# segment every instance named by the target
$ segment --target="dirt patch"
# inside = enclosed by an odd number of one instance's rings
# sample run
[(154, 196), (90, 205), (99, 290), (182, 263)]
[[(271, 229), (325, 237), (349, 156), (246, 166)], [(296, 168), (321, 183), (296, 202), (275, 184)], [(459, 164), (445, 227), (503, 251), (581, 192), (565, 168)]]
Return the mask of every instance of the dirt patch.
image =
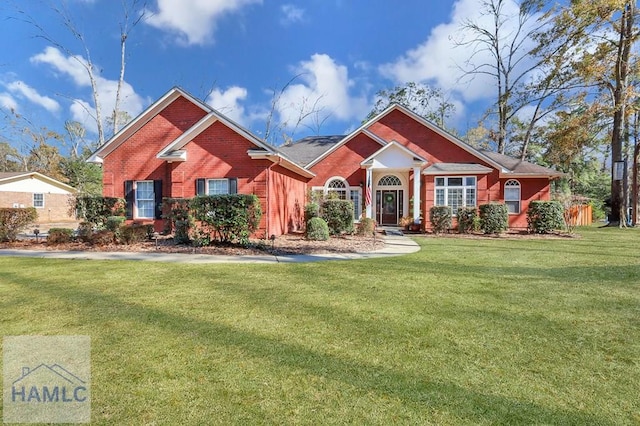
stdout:
[(374, 237), (366, 237), (354, 235), (349, 235), (332, 237), (326, 241), (307, 241), (302, 234), (280, 236), (274, 240), (251, 240), (249, 245), (245, 247), (237, 245), (219, 245), (207, 247), (195, 247), (188, 245), (175, 244), (173, 238), (161, 238), (156, 241), (148, 241), (128, 245), (122, 244), (96, 245), (80, 242), (73, 242), (64, 244), (48, 245), (45, 238), (24, 238), (18, 241), (10, 243), (0, 243), (0, 249), (15, 249), (61, 251), (144, 252), (189, 253), (220, 255), (278, 255), (344, 253), (370, 252), (384, 247), (383, 239), (379, 234)]

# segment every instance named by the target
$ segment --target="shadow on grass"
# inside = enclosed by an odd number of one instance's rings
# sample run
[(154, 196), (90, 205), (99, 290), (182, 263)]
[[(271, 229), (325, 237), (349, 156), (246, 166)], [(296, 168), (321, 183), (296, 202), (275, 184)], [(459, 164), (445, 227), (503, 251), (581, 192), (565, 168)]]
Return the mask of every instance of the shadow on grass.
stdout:
[(605, 419), (587, 415), (578, 411), (556, 409), (502, 396), (485, 394), (467, 389), (449, 382), (439, 381), (430, 381), (428, 377), (403, 373), (383, 366), (372, 365), (333, 355), (329, 355), (294, 344), (213, 322), (204, 321), (154, 308), (141, 306), (122, 300), (116, 296), (85, 288), (67, 287), (51, 280), (35, 282), (16, 273), (3, 273), (4, 279), (34, 293), (38, 293), (47, 298), (54, 298), (76, 304), (89, 323), (98, 324), (112, 318), (131, 322), (140, 326), (154, 327), (180, 335), (187, 333), (191, 339), (205, 345), (237, 348), (251, 356), (259, 357), (274, 364), (347, 384), (367, 392), (399, 399), (425, 417), (430, 412), (450, 412), (455, 417), (478, 423), (521, 424), (592, 424), (607, 425), (612, 423)]

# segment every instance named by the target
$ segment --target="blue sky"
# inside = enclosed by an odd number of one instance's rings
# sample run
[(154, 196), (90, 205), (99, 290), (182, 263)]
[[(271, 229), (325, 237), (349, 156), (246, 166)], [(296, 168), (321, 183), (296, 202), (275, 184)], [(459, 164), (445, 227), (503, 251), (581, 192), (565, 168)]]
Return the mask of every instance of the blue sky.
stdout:
[[(274, 93), (284, 89), (275, 108), (275, 123), (288, 123), (287, 131), (297, 138), (312, 134), (343, 134), (357, 127), (373, 107), (376, 92), (409, 81), (422, 82), (444, 90), (456, 106), (456, 112), (450, 123), (463, 133), (475, 125), (491, 99), (494, 85), (489, 79), (464, 79), (459, 67), (471, 53), (467, 48), (455, 47), (454, 40), (464, 36), (461, 27), (464, 20), (483, 20), (478, 11), (480, 0), (437, 1), (411, 0), (393, 1), (367, 0), (148, 0), (147, 18), (132, 30), (127, 43), (127, 62), (124, 109), (134, 117), (172, 87), (179, 86), (200, 98), (260, 136), (264, 134), (266, 120)], [(49, 35), (75, 54), (83, 56), (85, 52), (51, 9), (49, 1), (27, 0), (2, 3), (0, 10), (3, 19), (0, 33), (5, 41), (0, 58), (0, 107), (17, 111), (33, 122), (60, 130), (65, 120), (82, 121), (93, 136), (95, 125), (87, 115), (91, 100), (87, 77), (78, 63), (40, 37), (38, 29), (24, 21), (31, 19), (39, 24)], [(113, 107), (113, 92), (119, 71), (119, 24), (122, 20), (122, 2), (110, 0), (68, 0), (52, 2), (66, 6), (77, 28), (84, 36), (93, 61), (99, 68), (99, 87), (104, 111)], [(292, 125), (303, 105), (316, 105), (320, 112), (293, 130)]]

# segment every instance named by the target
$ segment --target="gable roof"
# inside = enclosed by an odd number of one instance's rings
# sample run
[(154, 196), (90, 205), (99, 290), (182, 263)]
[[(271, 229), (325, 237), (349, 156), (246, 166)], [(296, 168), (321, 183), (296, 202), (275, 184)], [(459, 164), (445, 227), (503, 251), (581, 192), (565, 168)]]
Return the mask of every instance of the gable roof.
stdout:
[(14, 182), (26, 179), (32, 179), (32, 178), (40, 180), (62, 189), (74, 193), (78, 191), (71, 186), (38, 172), (0, 172), (0, 184)]
[[(288, 154), (295, 160), (308, 169), (339, 148), (360, 133), (365, 134), (384, 146), (392, 142), (384, 140), (368, 129), (371, 124), (380, 120), (387, 115), (396, 110), (403, 113), (485, 163), (490, 165), (499, 171), (501, 176), (510, 176), (531, 177), (542, 176), (554, 178), (565, 175), (555, 170), (511, 157), (486, 150), (479, 150), (409, 109), (397, 103), (392, 103), (384, 110), (341, 139), (340, 136), (323, 136), (304, 138), (290, 145), (279, 148)], [(455, 163), (445, 163), (449, 166), (443, 166), (441, 171), (470, 170), (476, 170), (480, 173), (486, 173), (487, 168), (478, 164), (472, 167), (466, 166), (461, 168), (453, 165)], [(429, 169), (433, 173), (437, 168)]]
[(539, 176), (560, 177), (566, 175), (563, 173), (558, 171), (516, 158), (486, 150), (481, 150), (485, 155), (491, 158), (502, 166), (505, 171), (500, 175), (515, 177), (519, 176), (524, 177)]
[(404, 154), (408, 157), (412, 157), (414, 162), (417, 163), (426, 164), (428, 161), (406, 147), (396, 141), (391, 141), (384, 146), (380, 149), (365, 159), (360, 163), (362, 167), (363, 166), (371, 165), (376, 157), (393, 147), (397, 148)]
[(194, 97), (185, 91), (178, 87), (174, 87), (125, 126), (101, 146), (89, 157), (88, 162), (101, 163), (104, 156), (112, 152), (141, 128), (149, 121), (163, 110), (174, 101), (182, 96), (204, 111), (208, 113), (213, 110), (210, 106)]

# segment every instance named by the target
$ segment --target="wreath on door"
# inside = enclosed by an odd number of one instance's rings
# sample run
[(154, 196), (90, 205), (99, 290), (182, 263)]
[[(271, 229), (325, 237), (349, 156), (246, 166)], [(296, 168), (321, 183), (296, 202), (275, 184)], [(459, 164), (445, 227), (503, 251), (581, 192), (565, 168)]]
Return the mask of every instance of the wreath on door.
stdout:
[(394, 200), (394, 196), (390, 194), (387, 194), (385, 197), (386, 202), (389, 203), (393, 202)]

